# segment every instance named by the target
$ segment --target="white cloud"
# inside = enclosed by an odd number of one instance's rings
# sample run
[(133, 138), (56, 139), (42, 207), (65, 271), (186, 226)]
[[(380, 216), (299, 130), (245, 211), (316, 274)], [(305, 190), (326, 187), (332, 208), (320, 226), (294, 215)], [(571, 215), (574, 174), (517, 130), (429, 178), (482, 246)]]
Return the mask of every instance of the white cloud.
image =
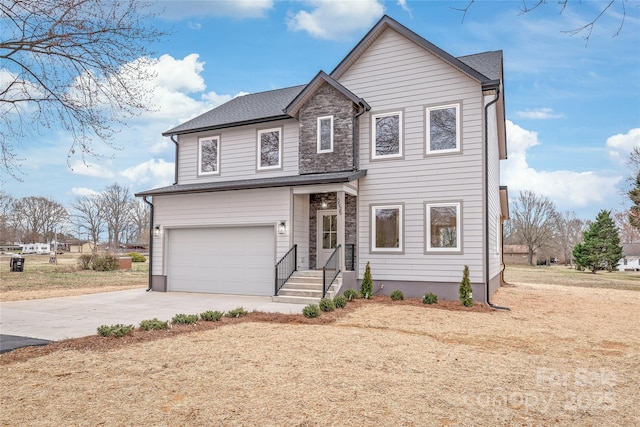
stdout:
[(634, 128), (625, 134), (617, 134), (612, 136), (607, 139), (606, 144), (610, 158), (615, 161), (622, 163), (627, 162), (630, 154), (635, 147), (640, 147), (640, 128)]
[(554, 113), (552, 108), (540, 108), (532, 110), (518, 111), (516, 113), (519, 117), (531, 119), (549, 119), (564, 118), (564, 114)]
[(621, 180), (622, 176), (604, 176), (600, 173), (595, 171), (581, 172), (567, 170), (547, 171), (538, 171), (528, 165), (527, 160), (527, 150), (540, 144), (537, 133), (522, 128), (507, 119), (507, 128), (509, 155), (509, 159), (502, 162), (501, 169), (502, 183), (508, 185), (510, 193), (516, 193), (522, 190), (529, 190), (549, 198), (562, 210), (570, 210), (586, 207), (591, 204), (604, 202), (615, 192), (614, 188)]
[(302, 9), (294, 15), (289, 17), (287, 24), (289, 29), (295, 31), (306, 31), (315, 37), (323, 39), (338, 40), (348, 38), (353, 32), (369, 28), (375, 20), (384, 13), (384, 6), (379, 0), (328, 1), (311, 0), (304, 3), (312, 8), (311, 12)]
[(175, 171), (175, 164), (171, 162), (167, 162), (162, 159), (156, 160), (152, 159), (148, 161), (126, 169), (120, 172), (119, 174), (133, 183), (139, 184), (152, 183), (154, 187), (160, 187), (170, 185), (173, 183)]
[(401, 8), (411, 16), (412, 11), (408, 6), (406, 2), (406, 0), (398, 0), (397, 3)]
[(112, 179), (115, 175), (112, 171), (101, 165), (94, 163), (80, 160), (76, 160), (70, 167), (72, 172), (73, 173), (78, 175), (108, 179)]
[(187, 17), (228, 16), (236, 18), (260, 18), (266, 16), (266, 13), (273, 8), (274, 0), (182, 0), (180, 1), (157, 1), (154, 6), (154, 10), (159, 11), (159, 16), (164, 19), (171, 20), (180, 20)]
[(101, 193), (94, 190), (84, 187), (74, 187), (71, 189), (71, 193), (76, 196), (80, 197), (87, 196), (87, 197), (99, 195)]

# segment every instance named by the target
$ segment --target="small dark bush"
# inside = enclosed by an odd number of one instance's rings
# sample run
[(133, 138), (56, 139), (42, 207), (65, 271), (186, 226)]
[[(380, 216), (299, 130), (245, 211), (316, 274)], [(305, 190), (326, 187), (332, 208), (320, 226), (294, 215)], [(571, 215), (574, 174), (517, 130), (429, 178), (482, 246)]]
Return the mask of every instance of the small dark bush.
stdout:
[(115, 324), (117, 325), (103, 325), (97, 328), (98, 335), (105, 337), (111, 337), (109, 336), (118, 337), (123, 337), (127, 335), (131, 335), (134, 330), (134, 325)]
[(199, 318), (199, 315), (195, 314), (188, 315), (186, 314), (177, 314), (172, 318), (171, 322), (174, 324), (182, 324), (186, 325), (198, 323), (197, 322)]
[(432, 293), (428, 293), (424, 295), (422, 300), (424, 304), (436, 304), (438, 301), (438, 296)]
[(92, 269), (96, 271), (112, 271), (116, 270), (117, 266), (117, 258), (112, 254), (107, 254), (103, 255), (95, 256), (92, 260)]
[(393, 301), (400, 301), (404, 299), (404, 296), (401, 290), (395, 290), (391, 292), (390, 297)]
[(303, 308), (303, 314), (305, 318), (315, 318), (320, 317), (321, 313), (320, 307), (316, 304), (309, 304)]
[(218, 311), (213, 311), (209, 310), (204, 312), (200, 314), (200, 318), (205, 321), (218, 321), (222, 318), (223, 314), (222, 312)]
[(150, 320), (144, 320), (140, 322), (140, 329), (145, 331), (154, 330), (165, 330), (169, 328), (169, 322), (167, 321), (161, 321), (156, 318), (154, 318)]
[(345, 296), (341, 295), (338, 295), (334, 297), (333, 302), (336, 308), (345, 308), (347, 304), (347, 300)]
[(348, 300), (346, 301), (351, 301), (357, 298), (357, 292), (353, 289), (348, 289), (344, 291), (343, 296)]
[(236, 318), (244, 316), (248, 313), (247, 312), (243, 307), (238, 307), (234, 309), (229, 311), (225, 314), (225, 317), (232, 318)]
[(130, 252), (125, 255), (132, 258), (132, 262), (135, 263), (146, 262), (146, 257), (143, 255), (137, 252)]
[(335, 306), (334, 301), (328, 298), (322, 298), (319, 303), (319, 307), (323, 312), (327, 312), (334, 311), (336, 307)]
[(92, 264), (93, 256), (92, 254), (82, 254), (78, 259), (78, 265), (81, 270), (89, 270), (92, 268)]

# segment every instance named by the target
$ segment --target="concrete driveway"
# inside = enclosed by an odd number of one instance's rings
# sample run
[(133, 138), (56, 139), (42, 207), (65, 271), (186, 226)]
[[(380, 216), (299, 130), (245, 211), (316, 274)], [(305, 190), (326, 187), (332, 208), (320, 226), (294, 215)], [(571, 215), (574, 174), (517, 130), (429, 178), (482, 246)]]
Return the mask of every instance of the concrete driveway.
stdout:
[(137, 326), (142, 320), (156, 318), (169, 321), (177, 313), (197, 314), (207, 310), (227, 311), (241, 306), (248, 311), (258, 311), (284, 313), (301, 313), (304, 305), (272, 302), (271, 297), (245, 296), (173, 292), (147, 292), (143, 288), (123, 291), (35, 300), (0, 302), (0, 334), (8, 336), (26, 337), (52, 341), (81, 337), (96, 334), (98, 326), (117, 324), (133, 324)]

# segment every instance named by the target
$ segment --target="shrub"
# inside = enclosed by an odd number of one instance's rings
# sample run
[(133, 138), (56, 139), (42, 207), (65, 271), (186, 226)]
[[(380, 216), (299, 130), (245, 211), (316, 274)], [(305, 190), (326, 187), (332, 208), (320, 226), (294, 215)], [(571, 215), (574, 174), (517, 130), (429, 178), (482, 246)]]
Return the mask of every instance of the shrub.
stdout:
[(328, 298), (324, 298), (320, 300), (319, 307), (323, 312), (327, 312), (334, 311), (336, 307), (335, 306), (334, 301)]
[(459, 291), (459, 298), (462, 305), (469, 307), (473, 305), (472, 290), (470, 281), (469, 276), (469, 269), (466, 264), (463, 271), (463, 278), (460, 284)]
[(132, 262), (135, 263), (146, 262), (146, 257), (140, 253), (136, 252), (130, 252), (125, 255), (132, 258)]
[(302, 312), (305, 318), (316, 318), (320, 317), (321, 313), (320, 307), (316, 304), (310, 304), (304, 307)]
[(401, 290), (395, 290), (391, 292), (390, 297), (393, 301), (400, 301), (404, 299), (404, 296)]
[(345, 308), (347, 304), (347, 299), (345, 296), (341, 295), (338, 295), (334, 297), (333, 302), (335, 307), (338, 308)]
[(346, 289), (343, 294), (347, 301), (351, 301), (357, 298), (357, 292), (353, 289)]
[(424, 304), (436, 304), (438, 301), (438, 296), (433, 293), (428, 293), (424, 295), (422, 300)]
[(199, 315), (195, 314), (188, 315), (186, 314), (177, 314), (172, 318), (171, 322), (174, 324), (181, 324), (188, 325), (197, 323), (198, 319), (199, 319)]
[(93, 254), (82, 254), (78, 259), (78, 265), (80, 269), (85, 270), (90, 270), (92, 267)]
[(116, 270), (117, 266), (117, 258), (112, 254), (104, 254), (106, 255), (101, 255), (93, 257), (92, 262), (92, 269), (96, 271), (112, 271)]
[(218, 321), (222, 318), (223, 314), (222, 312), (218, 311), (213, 311), (209, 310), (204, 312), (200, 314), (200, 318), (205, 321)]
[(236, 318), (244, 316), (248, 313), (247, 312), (243, 307), (238, 307), (234, 309), (229, 311), (225, 314), (226, 317), (231, 318)]
[(165, 330), (169, 328), (169, 322), (167, 321), (161, 321), (156, 318), (154, 318), (150, 320), (144, 320), (140, 322), (140, 329), (145, 331), (154, 330)]
[(367, 299), (371, 298), (373, 291), (373, 283), (370, 268), (370, 264), (371, 263), (367, 262), (363, 279), (361, 285), (360, 293), (363, 298)]
[(103, 325), (97, 328), (98, 335), (105, 337), (111, 337), (109, 336), (118, 337), (123, 337), (127, 335), (131, 335), (134, 330), (134, 325), (115, 324), (117, 325)]

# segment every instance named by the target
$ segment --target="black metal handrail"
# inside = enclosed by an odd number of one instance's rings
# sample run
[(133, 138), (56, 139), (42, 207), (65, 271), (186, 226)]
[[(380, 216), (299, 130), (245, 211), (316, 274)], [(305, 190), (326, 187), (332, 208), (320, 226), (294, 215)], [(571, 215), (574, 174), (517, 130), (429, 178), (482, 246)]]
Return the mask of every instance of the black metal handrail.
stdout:
[(292, 248), (281, 258), (275, 266), (275, 295), (277, 296), (279, 291), (285, 283), (297, 269), (297, 244), (294, 244)]
[[(322, 298), (325, 298), (327, 291), (333, 283), (340, 272), (340, 259), (338, 255), (341, 247), (341, 245), (337, 245), (333, 252), (327, 260), (327, 261), (323, 267), (323, 291)], [(327, 285), (327, 270), (334, 272)]]
[(355, 263), (356, 251), (355, 253), (356, 246), (355, 244), (349, 243), (350, 244), (345, 244), (345, 271), (354, 271), (355, 269)]

